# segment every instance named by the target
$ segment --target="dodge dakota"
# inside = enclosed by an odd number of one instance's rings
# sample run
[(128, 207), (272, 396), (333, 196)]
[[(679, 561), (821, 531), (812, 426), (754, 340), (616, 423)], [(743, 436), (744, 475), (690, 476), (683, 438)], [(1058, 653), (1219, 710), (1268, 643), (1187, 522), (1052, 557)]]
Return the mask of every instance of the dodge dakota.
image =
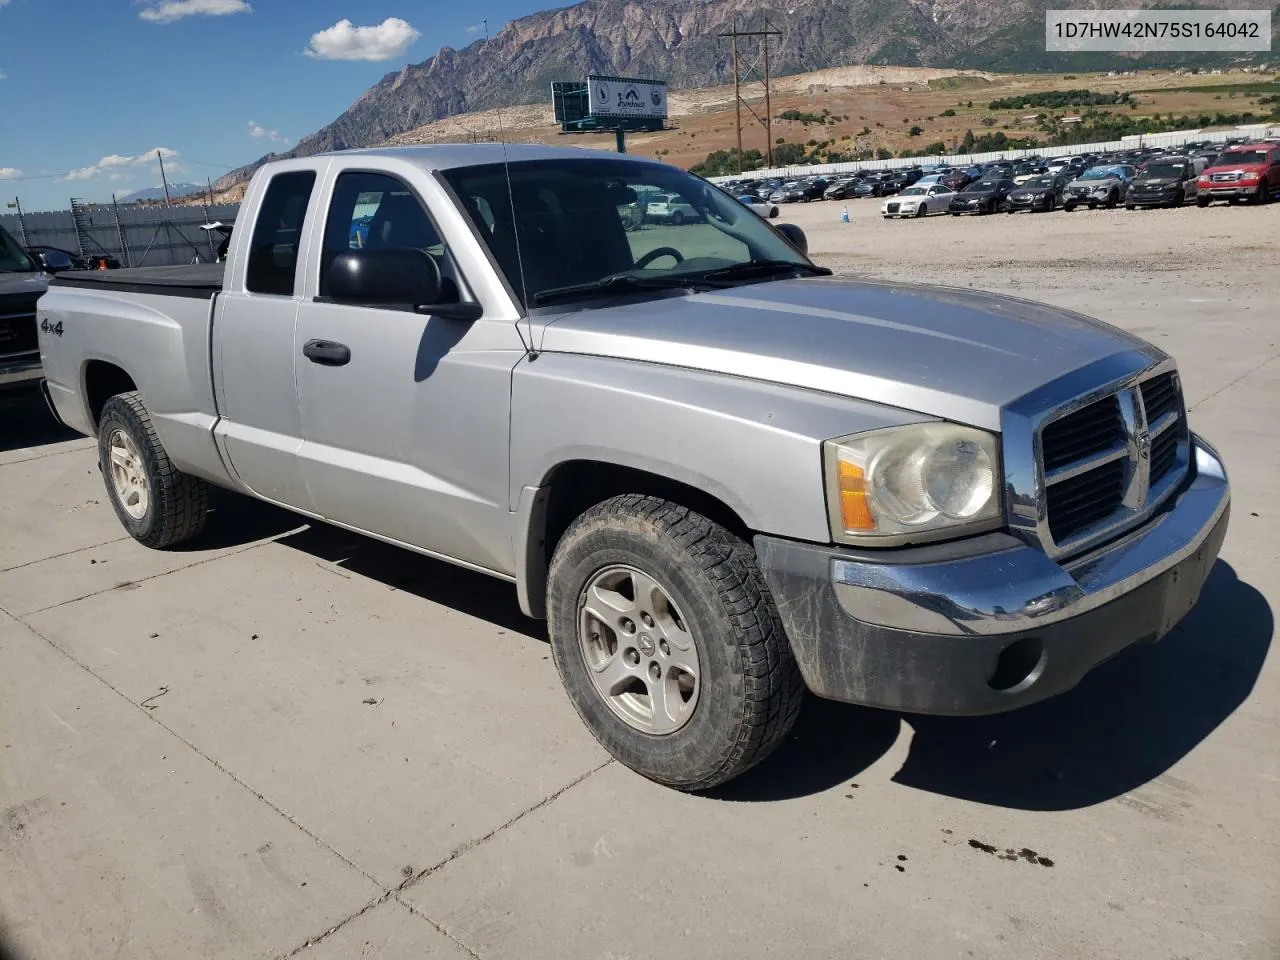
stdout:
[[(612, 755), (639, 773), (680, 790), (708, 789), (741, 773), (773, 750), (795, 722), (806, 688), (820, 697), (911, 712), (959, 715), (1006, 711), (1065, 691), (1122, 648), (1165, 635), (1196, 601), (1226, 532), (1230, 491), (1219, 454), (1190, 430), (1177, 365), (1156, 347), (1099, 321), (1025, 300), (953, 288), (838, 279), (810, 260), (799, 228), (772, 225), (703, 180), (658, 162), (581, 150), (483, 143), (355, 151), (268, 163), (253, 176), (223, 264), (58, 275), (39, 304), (41, 354), (51, 400), (64, 423), (96, 439), (108, 496), (124, 528), (144, 545), (165, 549), (200, 533), (212, 484), (511, 582), (524, 614), (546, 619), (555, 668), (584, 723)], [(675, 196), (699, 216), (626, 230), (625, 212), (648, 194)]]

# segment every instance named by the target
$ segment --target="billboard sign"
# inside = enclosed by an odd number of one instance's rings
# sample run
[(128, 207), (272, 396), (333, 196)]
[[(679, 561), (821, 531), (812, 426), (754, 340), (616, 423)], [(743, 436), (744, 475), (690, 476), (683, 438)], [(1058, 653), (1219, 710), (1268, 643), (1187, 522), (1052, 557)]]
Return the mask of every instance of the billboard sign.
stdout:
[(590, 94), (590, 115), (594, 117), (615, 117), (662, 119), (667, 118), (667, 87), (664, 81), (645, 80), (603, 76), (587, 76), (587, 84)]

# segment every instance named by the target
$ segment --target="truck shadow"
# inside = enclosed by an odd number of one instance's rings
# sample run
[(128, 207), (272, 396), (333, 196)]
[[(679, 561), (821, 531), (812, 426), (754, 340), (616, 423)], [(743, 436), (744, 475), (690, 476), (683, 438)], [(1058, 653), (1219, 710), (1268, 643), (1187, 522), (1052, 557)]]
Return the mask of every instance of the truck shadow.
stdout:
[(893, 777), (895, 783), (947, 796), (1008, 808), (1042, 811), (1078, 809), (1119, 797), (1162, 775), (1214, 731), (1248, 698), (1263, 665), (1274, 631), (1273, 612), (1262, 593), (1239, 580), (1228, 563), (1217, 562), (1194, 609), (1176, 629), (1157, 644), (1132, 647), (1088, 675), (1077, 688), (1059, 697), (1007, 714), (970, 718), (909, 716), (810, 700), (792, 737), (773, 757), (714, 795), (733, 802), (782, 800), (825, 790), (856, 777), (895, 743), (903, 721), (915, 731), (907, 758)]
[(39, 391), (24, 389), (20, 391), (0, 392), (0, 453), (27, 448), (34, 448), (81, 438), (81, 435), (59, 424), (50, 413)]

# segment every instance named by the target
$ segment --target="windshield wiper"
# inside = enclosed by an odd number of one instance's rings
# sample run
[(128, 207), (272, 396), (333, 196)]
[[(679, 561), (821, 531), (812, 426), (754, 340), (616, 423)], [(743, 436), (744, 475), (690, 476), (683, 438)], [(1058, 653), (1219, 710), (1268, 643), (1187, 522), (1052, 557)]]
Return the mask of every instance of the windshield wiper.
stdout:
[(532, 296), (532, 303), (536, 305), (617, 293), (627, 293), (635, 291), (689, 288), (699, 285), (699, 278), (695, 276), (640, 277), (629, 274), (617, 274), (591, 282), (571, 285), (539, 291)]
[(742, 263), (701, 273), (696, 275), (698, 281), (727, 281), (777, 275), (783, 273), (800, 271), (812, 276), (832, 276), (833, 270), (807, 263), (781, 260), (762, 260)]

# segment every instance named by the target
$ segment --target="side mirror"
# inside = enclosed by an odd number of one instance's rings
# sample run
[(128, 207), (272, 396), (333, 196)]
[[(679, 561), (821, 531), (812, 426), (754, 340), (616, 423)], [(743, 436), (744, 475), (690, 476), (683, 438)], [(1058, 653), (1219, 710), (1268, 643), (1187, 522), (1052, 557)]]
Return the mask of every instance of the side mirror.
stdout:
[(336, 301), (368, 305), (403, 306), (415, 307), (436, 302), (440, 295), (441, 277), (438, 266), (432, 257), (419, 249), (366, 249), (340, 253), (334, 259), (327, 272), (327, 294)]
[(807, 237), (799, 226), (789, 223), (776, 224), (775, 228), (798, 251), (807, 256), (808, 250)]

